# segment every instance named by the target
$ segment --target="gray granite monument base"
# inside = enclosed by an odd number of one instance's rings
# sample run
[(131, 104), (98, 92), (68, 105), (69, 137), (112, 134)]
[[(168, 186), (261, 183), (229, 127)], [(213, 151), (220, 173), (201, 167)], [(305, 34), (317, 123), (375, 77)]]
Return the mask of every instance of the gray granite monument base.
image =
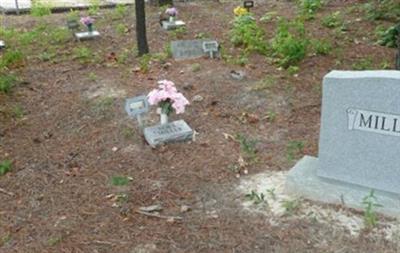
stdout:
[[(364, 210), (362, 203), (363, 198), (369, 194), (371, 189), (356, 185), (323, 178), (317, 176), (317, 170), (319, 166), (318, 158), (309, 156), (305, 156), (290, 170), (286, 180), (285, 189), (289, 194), (294, 196), (321, 202), (333, 204), (341, 204), (359, 210)], [(400, 195), (392, 193), (374, 190), (374, 195), (376, 196), (378, 205), (379, 203), (383, 207), (377, 207), (376, 211), (383, 214), (399, 218), (400, 216)]]

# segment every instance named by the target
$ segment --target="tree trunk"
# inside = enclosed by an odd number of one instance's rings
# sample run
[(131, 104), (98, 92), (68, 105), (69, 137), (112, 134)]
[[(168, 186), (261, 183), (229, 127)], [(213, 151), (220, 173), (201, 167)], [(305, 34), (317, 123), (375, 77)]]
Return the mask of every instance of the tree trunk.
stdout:
[(145, 7), (145, 3), (144, 0), (136, 0), (135, 2), (136, 22), (136, 31), (138, 50), (138, 55), (141, 56), (145, 54), (149, 53), (148, 42), (147, 44), (146, 27)]
[(173, 0), (159, 0), (159, 5), (161, 6), (168, 5), (173, 6)]

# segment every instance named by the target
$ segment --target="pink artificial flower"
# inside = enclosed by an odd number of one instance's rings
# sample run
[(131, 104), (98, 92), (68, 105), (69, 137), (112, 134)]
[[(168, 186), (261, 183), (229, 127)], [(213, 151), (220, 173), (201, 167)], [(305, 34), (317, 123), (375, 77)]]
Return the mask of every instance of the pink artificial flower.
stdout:
[(178, 14), (178, 12), (176, 8), (174, 7), (170, 7), (172, 8), (167, 8), (165, 12), (167, 15), (172, 16), (177, 16)]
[(184, 113), (186, 105), (190, 104), (188, 100), (186, 99), (182, 93), (178, 92), (176, 88), (174, 83), (172, 81), (164, 80), (163, 80), (158, 82), (159, 87), (157, 89), (153, 89), (147, 96), (149, 104), (152, 105), (157, 105), (161, 102), (165, 102), (166, 101), (170, 103), (177, 114), (179, 114)]
[(80, 20), (81, 23), (87, 26), (92, 25), (94, 23), (94, 19), (90, 18), (92, 17), (86, 16), (88, 17), (82, 17)]

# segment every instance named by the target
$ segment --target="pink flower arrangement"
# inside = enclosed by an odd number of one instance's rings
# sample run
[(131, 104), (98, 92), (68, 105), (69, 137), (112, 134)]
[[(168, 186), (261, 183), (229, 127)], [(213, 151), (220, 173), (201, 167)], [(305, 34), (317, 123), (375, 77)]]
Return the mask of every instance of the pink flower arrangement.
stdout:
[(86, 16), (88, 17), (82, 17), (80, 20), (80, 21), (83, 25), (88, 26), (92, 25), (94, 23), (94, 19), (90, 18), (92, 17)]
[(174, 7), (170, 7), (172, 8), (167, 8), (165, 12), (167, 15), (174, 17), (178, 15), (178, 10)]
[(163, 80), (158, 82), (159, 87), (153, 90), (148, 94), (147, 98), (150, 105), (157, 105), (162, 108), (162, 112), (168, 115), (174, 110), (178, 114), (184, 113), (186, 105), (189, 105), (189, 101), (185, 98), (183, 94), (177, 91), (175, 84), (171, 81)]

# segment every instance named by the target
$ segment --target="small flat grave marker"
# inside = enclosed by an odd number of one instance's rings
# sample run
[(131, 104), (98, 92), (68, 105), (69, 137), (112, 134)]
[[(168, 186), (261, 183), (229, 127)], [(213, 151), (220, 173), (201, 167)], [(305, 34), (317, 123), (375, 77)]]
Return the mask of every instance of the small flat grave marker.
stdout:
[(254, 7), (254, 1), (250, 0), (245, 0), (247, 1), (244, 1), (243, 5), (245, 9), (246, 7), (247, 11), (249, 11), (251, 10), (249, 9)]
[(204, 57), (206, 54), (203, 47), (203, 43), (206, 42), (210, 42), (213, 40), (204, 40), (198, 39), (200, 40), (186, 40), (172, 41), (171, 44), (171, 48), (172, 54), (175, 60), (195, 59), (196, 58)]
[(178, 142), (190, 140), (193, 138), (193, 131), (184, 120), (179, 120), (170, 123), (148, 127), (144, 129), (144, 135), (146, 140), (150, 146), (155, 147), (158, 145), (166, 143)]
[(67, 28), (71, 30), (75, 30), (79, 28), (79, 24), (77, 20), (68, 20), (67, 23)]
[(5, 42), (1, 40), (0, 41), (0, 49), (4, 48), (5, 46)]
[(141, 128), (143, 126), (142, 117), (141, 119), (142, 114), (147, 113), (149, 109), (149, 106), (147, 98), (144, 94), (141, 96), (135, 97), (127, 99), (126, 100), (125, 105), (125, 109), (129, 116), (132, 117), (136, 117)]
[(187, 24), (181, 20), (177, 20), (175, 21), (162, 21), (162, 25), (163, 29), (167, 30), (171, 30), (176, 29), (182, 27), (183, 27)]
[(76, 37), (78, 41), (85, 40), (93, 39), (100, 36), (100, 33), (97, 31), (93, 31), (91, 32), (81, 32), (75, 33), (75, 37)]
[(219, 46), (217, 41), (204, 41), (202, 47), (203, 45), (203, 51), (208, 54), (209, 54), (210, 58), (214, 58), (214, 57), (216, 53), (217, 55)]

